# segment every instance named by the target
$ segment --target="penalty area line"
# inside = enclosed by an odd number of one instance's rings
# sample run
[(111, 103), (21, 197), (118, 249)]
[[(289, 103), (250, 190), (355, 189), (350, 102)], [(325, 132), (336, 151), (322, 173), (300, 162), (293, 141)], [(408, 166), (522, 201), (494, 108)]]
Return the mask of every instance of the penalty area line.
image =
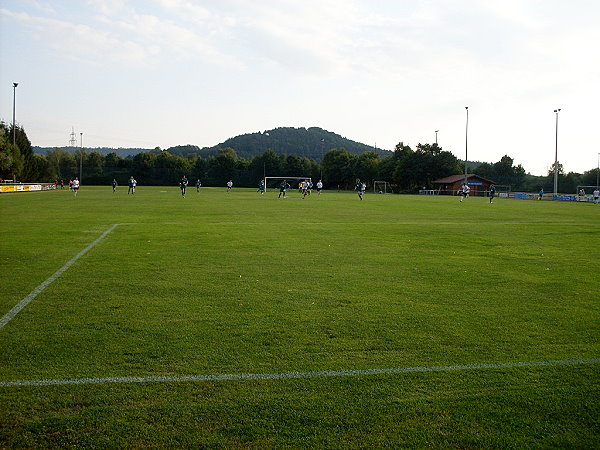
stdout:
[(70, 260), (52, 275), (38, 286), (28, 295), (24, 298), (0, 319), (0, 330), (48, 286), (59, 277), (79, 259), (100, 242), (118, 226), (121, 225), (130, 225), (128, 224), (121, 224), (114, 224), (100, 236)]
[(484, 363), (461, 365), (437, 366), (423, 366), (396, 368), (329, 371), (290, 372), (276, 373), (256, 373), (174, 376), (148, 376), (132, 377), (134, 376), (59, 379), (22, 380), (16, 381), (0, 381), (0, 387), (60, 386), (69, 385), (94, 385), (171, 382), (169, 383), (212, 381), (278, 380), (289, 379), (306, 379), (311, 378), (376, 375), (460, 371), (490, 369), (523, 368), (592, 364), (600, 364), (600, 359), (577, 359), (573, 360), (555, 360), (499, 363)]

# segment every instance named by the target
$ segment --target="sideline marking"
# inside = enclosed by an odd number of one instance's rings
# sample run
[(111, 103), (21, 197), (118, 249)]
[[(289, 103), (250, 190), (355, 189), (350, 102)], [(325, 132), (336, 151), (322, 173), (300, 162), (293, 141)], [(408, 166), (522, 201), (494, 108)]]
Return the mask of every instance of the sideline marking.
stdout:
[[(302, 222), (302, 225), (350, 225), (354, 226), (371, 225), (407, 225), (430, 226), (437, 226), (454, 225), (458, 226), (473, 225), (468, 222), (428, 222), (406, 221), (404, 222), (318, 222)], [(542, 225), (559, 226), (564, 225), (569, 226), (573, 225), (596, 226), (600, 226), (600, 223), (564, 222), (549, 222), (527, 221), (511, 221), (507, 222), (480, 222), (479, 224), (484, 226), (493, 225)], [(271, 222), (267, 223), (257, 222), (207, 222), (202, 225), (275, 225)]]
[(118, 226), (121, 225), (129, 225), (125, 223), (118, 223), (113, 225), (83, 250), (70, 260), (62, 267), (37, 287), (27, 296), (23, 299), (6, 314), (0, 319), (0, 330), (49, 285), (59, 277), (72, 265), (102, 240)]
[(18, 387), (62, 385), (85, 385), (122, 384), (160, 382), (220, 381), (301, 379), (323, 377), (333, 377), (371, 375), (413, 373), (456, 371), (483, 369), (495, 369), (529, 367), (591, 364), (600, 364), (600, 359), (578, 359), (576, 360), (556, 360), (500, 363), (486, 363), (444, 366), (424, 366), (397, 368), (329, 371), (290, 372), (278, 373), (257, 373), (210, 375), (173, 376), (115, 377), (28, 380), (12, 381), (0, 381), (0, 387)]
[[(118, 223), (114, 224), (99, 237), (69, 261), (62, 267), (46, 280), (42, 283), (16, 305), (6, 314), (0, 319), (0, 330), (49, 285), (59, 277), (72, 265), (80, 258), (84, 255), (109, 234), (118, 226), (145, 224), (141, 222), (127, 222), (125, 223)], [(157, 224), (180, 224), (177, 222), (163, 222)]]

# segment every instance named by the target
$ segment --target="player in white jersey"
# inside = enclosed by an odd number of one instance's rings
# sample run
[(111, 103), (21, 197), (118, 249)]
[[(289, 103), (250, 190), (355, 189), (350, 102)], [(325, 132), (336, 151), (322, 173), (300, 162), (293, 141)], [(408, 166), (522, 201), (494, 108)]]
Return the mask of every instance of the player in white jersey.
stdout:
[(135, 180), (133, 176), (131, 176), (128, 183), (128, 196), (131, 192), (132, 195), (135, 194), (135, 190), (137, 185), (137, 181)]
[(230, 192), (232, 189), (233, 184), (232, 180), (230, 180), (226, 183), (227, 187), (227, 192)]
[(321, 180), (319, 180), (316, 185), (318, 194), (319, 196), (323, 187), (323, 184)]
[(75, 179), (72, 184), (72, 190), (74, 191), (74, 195), (76, 196), (78, 192), (80, 186), (80, 182), (78, 178), (76, 176)]
[(600, 201), (600, 189), (598, 188), (596, 188), (593, 192), (594, 203), (595, 202), (597, 205)]
[(461, 202), (466, 198), (468, 197), (470, 192), (470, 186), (469, 188), (468, 184), (464, 184), (462, 188), (460, 202)]

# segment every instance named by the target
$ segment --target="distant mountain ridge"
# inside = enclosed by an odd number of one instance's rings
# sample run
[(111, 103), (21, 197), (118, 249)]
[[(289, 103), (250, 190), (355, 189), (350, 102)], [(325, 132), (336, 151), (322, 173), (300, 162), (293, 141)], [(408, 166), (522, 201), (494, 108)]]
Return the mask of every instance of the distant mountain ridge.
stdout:
[[(249, 133), (230, 138), (221, 143), (214, 146), (201, 148), (194, 145), (184, 145), (172, 147), (165, 150), (170, 153), (182, 156), (194, 154), (205, 158), (217, 154), (220, 148), (233, 148), (240, 158), (250, 159), (269, 150), (273, 150), (278, 154), (295, 155), (312, 159), (319, 162), (327, 151), (334, 148), (343, 148), (354, 154), (361, 154), (367, 152), (375, 152), (383, 157), (392, 153), (388, 150), (381, 149), (348, 139), (337, 134), (317, 127), (303, 128), (281, 127), (261, 132)], [(153, 151), (158, 149), (133, 149), (121, 148), (117, 149), (105, 148), (86, 148), (87, 151), (97, 151), (103, 154), (114, 152), (122, 157), (131, 156), (141, 152)], [(44, 154), (53, 147), (33, 147), (35, 153)], [(78, 147), (62, 147), (63, 150), (71, 152), (78, 151)]]
[[(133, 156), (139, 153), (152, 151), (155, 149), (137, 148), (118, 148), (102, 147), (90, 148), (86, 147), (85, 150), (89, 152), (90, 151), (101, 153), (102, 155), (106, 155), (112, 153), (116, 153), (120, 157), (125, 158), (129, 156)], [(80, 147), (64, 146), (66, 147), (46, 147), (32, 146), (33, 151), (37, 154), (46, 155), (49, 150), (53, 150), (58, 149), (65, 151), (69, 153), (74, 153), (80, 149)]]

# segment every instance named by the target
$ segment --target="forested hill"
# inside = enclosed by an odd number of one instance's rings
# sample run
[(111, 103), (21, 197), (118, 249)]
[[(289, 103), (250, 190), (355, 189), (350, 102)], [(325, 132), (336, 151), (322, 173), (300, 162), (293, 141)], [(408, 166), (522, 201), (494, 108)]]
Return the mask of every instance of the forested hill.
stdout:
[[(265, 131), (245, 134), (230, 138), (221, 143), (214, 146), (201, 148), (195, 145), (184, 145), (172, 147), (166, 149), (169, 153), (181, 156), (186, 156), (193, 154), (206, 158), (217, 154), (219, 149), (226, 148), (233, 148), (239, 157), (250, 160), (254, 157), (262, 154), (268, 150), (272, 150), (279, 154), (307, 157), (318, 162), (322, 160), (324, 154), (331, 149), (344, 149), (353, 154), (362, 154), (366, 152), (375, 152), (383, 157), (390, 155), (390, 151), (380, 149), (348, 139), (337, 134), (317, 127), (304, 128), (283, 127)], [(160, 149), (122, 148), (86, 148), (87, 151), (96, 151), (104, 155), (115, 152), (121, 157), (132, 156), (136, 154)], [(40, 147), (33, 146), (34, 153), (45, 155), (48, 150), (54, 150), (54, 148)], [(79, 149), (78, 147), (64, 147), (62, 150), (72, 153)]]
[(262, 154), (268, 150), (274, 150), (277, 154), (295, 155), (312, 159), (320, 162), (324, 154), (331, 149), (337, 149), (342, 148), (353, 154), (360, 154), (371, 151), (383, 156), (389, 155), (390, 151), (380, 149), (348, 139), (337, 134), (317, 127), (305, 128), (282, 127), (271, 130), (240, 135), (229, 139), (213, 147), (200, 149), (194, 146), (181, 146), (168, 149), (170, 153), (178, 154), (184, 156), (190, 153), (195, 153), (201, 156), (209, 156), (217, 153), (220, 148), (233, 148), (239, 157), (246, 159), (251, 159), (255, 156)]

